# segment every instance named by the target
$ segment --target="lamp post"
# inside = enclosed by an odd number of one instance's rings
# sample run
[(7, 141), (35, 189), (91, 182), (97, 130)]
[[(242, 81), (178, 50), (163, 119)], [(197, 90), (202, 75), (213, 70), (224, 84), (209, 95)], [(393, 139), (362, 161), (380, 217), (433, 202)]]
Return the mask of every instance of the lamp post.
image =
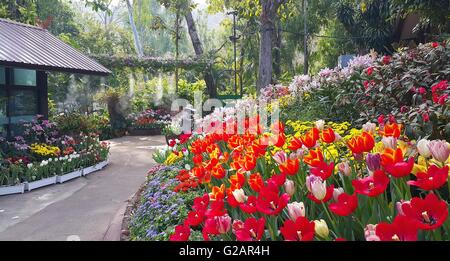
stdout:
[[(237, 41), (240, 37), (241, 36), (237, 36), (237, 22), (236, 17), (238, 13), (234, 9), (234, 11), (227, 12), (227, 15), (233, 15), (233, 34), (229, 39), (233, 42), (234, 52), (234, 92), (236, 95), (237, 91), (237, 80), (238, 82), (237, 75)], [(242, 96), (242, 85), (240, 90), (241, 94)]]

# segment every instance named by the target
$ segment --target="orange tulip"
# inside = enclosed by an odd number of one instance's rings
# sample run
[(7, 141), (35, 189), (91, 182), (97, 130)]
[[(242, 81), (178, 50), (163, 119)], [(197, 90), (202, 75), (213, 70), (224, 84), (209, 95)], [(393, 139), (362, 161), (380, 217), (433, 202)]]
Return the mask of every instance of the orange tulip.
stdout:
[(221, 166), (223, 165), (217, 164), (219, 165), (214, 166), (211, 171), (211, 173), (215, 178), (220, 179), (224, 178), (226, 173), (225, 169)]
[(379, 130), (380, 135), (387, 137), (393, 137), (397, 138), (400, 136), (402, 128), (402, 124), (392, 123), (388, 124), (386, 124), (382, 130)]
[(232, 190), (241, 188), (244, 186), (245, 182), (245, 177), (243, 173), (239, 171), (229, 177), (229, 182), (230, 180)]
[(390, 174), (395, 177), (403, 177), (408, 175), (411, 173), (414, 166), (414, 157), (410, 157), (405, 163), (402, 150), (399, 147), (395, 150), (388, 148), (381, 154), (381, 164), (385, 169)]
[(264, 182), (262, 176), (261, 177), (260, 173), (255, 173), (250, 175), (248, 182), (250, 186), (255, 192), (259, 192), (262, 187), (264, 186)]
[(284, 133), (274, 133), (276, 134), (272, 134), (272, 136), (270, 138), (270, 143), (274, 145), (273, 146), (281, 148), (285, 143), (286, 139), (286, 137)]
[(303, 136), (301, 138), (302, 143), (307, 147), (310, 148), (314, 147), (316, 145), (317, 141), (319, 138), (319, 131), (317, 128), (313, 128), (309, 131)]
[(254, 169), (256, 165), (256, 157), (250, 154), (246, 154), (243, 158), (240, 159), (239, 163), (241, 167), (242, 168), (246, 171), (250, 171)]
[(302, 145), (301, 139), (297, 138), (298, 137), (293, 137), (290, 141), (288, 148), (288, 149), (292, 151), (296, 151), (301, 148), (302, 148), (303, 143)]
[(209, 197), (211, 201), (214, 201), (219, 200), (224, 198), (225, 189), (225, 185), (223, 183), (220, 187), (216, 186), (213, 187), (211, 192), (209, 193)]
[(321, 140), (326, 143), (332, 143), (334, 142), (336, 137), (334, 132), (332, 128), (327, 128), (322, 131)]
[(372, 135), (366, 132), (363, 132), (362, 134), (351, 138), (348, 142), (347, 144), (351, 151), (355, 154), (359, 154), (365, 152), (370, 152), (373, 148), (375, 145), (375, 141)]
[(315, 149), (309, 150), (309, 154), (304, 157), (303, 160), (305, 163), (311, 166), (316, 167), (320, 166), (320, 162), (321, 164), (324, 160), (323, 155), (320, 149), (321, 148), (319, 148)]
[(287, 159), (283, 164), (279, 165), (279, 168), (282, 174), (289, 175), (296, 175), (299, 169), (299, 161), (296, 157), (296, 159)]

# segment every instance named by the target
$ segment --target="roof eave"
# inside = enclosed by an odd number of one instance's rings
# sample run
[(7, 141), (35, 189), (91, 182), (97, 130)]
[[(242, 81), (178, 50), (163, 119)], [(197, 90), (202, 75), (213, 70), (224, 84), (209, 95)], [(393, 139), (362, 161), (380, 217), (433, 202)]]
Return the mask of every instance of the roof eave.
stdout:
[(8, 67), (18, 67), (27, 69), (31, 69), (41, 71), (46, 71), (61, 72), (79, 74), (89, 75), (106, 76), (110, 75), (112, 72), (109, 70), (105, 68), (105, 71), (98, 71), (86, 70), (74, 68), (70, 68), (58, 67), (42, 65), (31, 64), (18, 62), (4, 61), (0, 61), (0, 65)]

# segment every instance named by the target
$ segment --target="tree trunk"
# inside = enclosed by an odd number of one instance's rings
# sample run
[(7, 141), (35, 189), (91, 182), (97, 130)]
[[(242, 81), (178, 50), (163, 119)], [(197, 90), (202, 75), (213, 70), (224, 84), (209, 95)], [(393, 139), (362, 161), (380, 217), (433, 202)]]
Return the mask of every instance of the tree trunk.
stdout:
[(277, 17), (277, 12), (280, 5), (284, 3), (284, 0), (277, 1), (269, 0), (260, 0), (262, 11), (260, 17), (261, 28), (260, 33), (260, 41), (259, 64), (259, 71), (257, 85), (257, 91), (259, 95), (260, 90), (268, 85), (272, 83), (273, 63), (273, 56), (272, 51), (274, 32), (274, 22)]
[(130, 0), (126, 0), (128, 11), (129, 19), (133, 34), (134, 38), (135, 47), (138, 58), (142, 58), (144, 55), (143, 50), (138, 33), (134, 19), (132, 6), (130, 2)]
[[(187, 10), (185, 14), (185, 17), (188, 28), (189, 33), (194, 50), (197, 57), (200, 57), (204, 52), (201, 40), (200, 40), (193, 17), (192, 13), (188, 7)], [(204, 78), (210, 97), (213, 98), (217, 96), (217, 92), (213, 76), (211, 72), (211, 69), (208, 65), (208, 67), (204, 73)]]
[(277, 81), (281, 76), (281, 58), (282, 38), (282, 32), (281, 23), (279, 19), (277, 21), (277, 27), (275, 40), (274, 47), (274, 73), (276, 77)]
[(259, 57), (259, 71), (257, 85), (257, 90), (259, 95), (260, 90), (270, 84), (272, 80), (273, 66), (272, 62), (273, 62), (272, 48), (273, 36), (274, 29), (272, 21), (265, 21), (261, 26), (261, 33)]

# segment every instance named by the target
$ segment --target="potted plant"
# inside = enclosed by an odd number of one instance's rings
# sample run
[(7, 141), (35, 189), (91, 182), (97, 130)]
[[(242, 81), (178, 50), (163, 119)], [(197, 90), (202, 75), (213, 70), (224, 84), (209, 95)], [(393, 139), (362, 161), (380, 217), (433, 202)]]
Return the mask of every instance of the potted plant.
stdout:
[(29, 163), (25, 172), (27, 182), (25, 182), (25, 189), (28, 191), (53, 184), (55, 184), (57, 179), (56, 174), (56, 169), (59, 163), (53, 162), (53, 159), (50, 159), (42, 161), (38, 164)]
[(133, 113), (127, 116), (128, 126), (128, 131), (130, 135), (145, 136), (161, 135), (163, 129), (170, 121), (170, 114), (166, 113), (166, 111), (162, 109), (158, 109), (154, 110), (152, 109), (148, 109), (138, 113)]
[(61, 162), (61, 164), (62, 174), (57, 176), (57, 183), (62, 183), (76, 178), (82, 176), (82, 170), (80, 167), (80, 155), (75, 152), (75, 153), (61, 157), (60, 156), (59, 162)]

